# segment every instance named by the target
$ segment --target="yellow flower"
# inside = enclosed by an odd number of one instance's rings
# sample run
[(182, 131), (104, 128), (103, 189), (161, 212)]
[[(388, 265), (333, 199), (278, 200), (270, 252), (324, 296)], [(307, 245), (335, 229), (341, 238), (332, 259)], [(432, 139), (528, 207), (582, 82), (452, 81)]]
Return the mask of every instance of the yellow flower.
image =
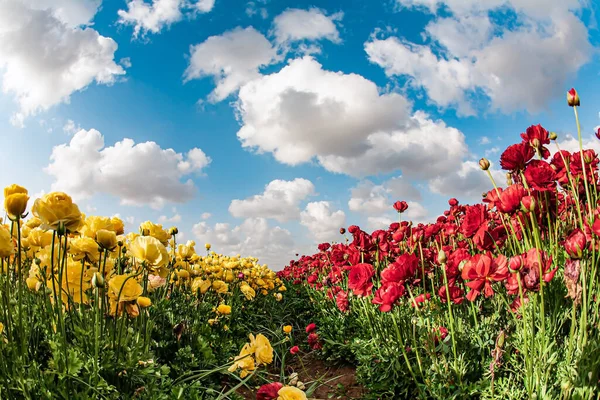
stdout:
[(190, 240), (185, 245), (183, 244), (178, 245), (177, 252), (177, 256), (182, 259), (180, 260), (188, 261), (192, 258), (195, 253), (195, 248), (194, 250), (195, 242)]
[(4, 225), (0, 225), (0, 258), (8, 257), (14, 253), (14, 244), (9, 229)]
[(140, 236), (133, 241), (129, 247), (130, 253), (135, 257), (138, 262), (145, 262), (150, 268), (155, 269), (162, 267), (168, 264), (169, 260), (169, 256), (166, 248), (159, 240), (152, 236)]
[(114, 215), (111, 219), (111, 222), (113, 226), (113, 229), (117, 236), (118, 235), (122, 235), (124, 232), (124, 222), (119, 218), (115, 216)]
[(108, 294), (111, 300), (122, 302), (133, 301), (137, 300), (143, 293), (143, 288), (134, 278), (126, 274), (122, 275), (118, 275), (109, 280), (108, 285)]
[(287, 325), (283, 327), (283, 332), (287, 334), (290, 334), (291, 333), (293, 328), (292, 325)]
[(29, 246), (42, 247), (51, 245), (53, 236), (52, 232), (43, 230), (38, 228), (35, 228), (30, 230), (27, 237)]
[(221, 304), (217, 307), (217, 311), (219, 314), (226, 315), (232, 314), (231, 313), (231, 306), (223, 304)]
[(48, 230), (48, 229), (57, 230), (62, 223), (68, 232), (76, 232), (80, 227), (82, 223), (82, 216), (77, 206), (72, 201), (71, 197), (64, 193), (60, 192), (52, 192), (36, 200), (32, 208), (32, 214), (40, 219), (42, 228)]
[(101, 247), (110, 251), (114, 250), (117, 245), (117, 237), (115, 232), (103, 229), (101, 229), (96, 232), (96, 241)]
[(164, 230), (160, 224), (155, 224), (150, 221), (145, 221), (140, 226), (140, 232), (145, 236), (150, 236), (155, 238), (159, 240), (164, 246), (168, 245), (168, 242), (171, 236), (168, 232)]
[(191, 288), (192, 292), (196, 293), (199, 290), (201, 294), (205, 294), (210, 288), (212, 284), (210, 280), (204, 280), (200, 278), (195, 278), (192, 282)]
[(28, 219), (25, 224), (26, 226), (32, 229), (39, 227), (41, 225), (41, 221), (39, 218), (35, 217), (32, 217)]
[(246, 377), (249, 373), (255, 369), (254, 359), (252, 356), (254, 352), (254, 347), (250, 344), (246, 343), (237, 357), (235, 357), (233, 365), (227, 370), (230, 372), (234, 372), (238, 369), (241, 369), (240, 376), (242, 378)]
[(94, 239), (96, 238), (98, 231), (103, 230), (110, 231), (114, 231), (114, 227), (110, 218), (106, 217), (96, 216), (88, 216), (85, 220), (83, 225), (80, 230), (81, 235)]
[(38, 291), (41, 285), (41, 283), (37, 278), (33, 277), (28, 277), (26, 280), (27, 287), (32, 291)]
[(146, 308), (151, 306), (152, 304), (151, 299), (147, 297), (141, 296), (137, 298), (137, 304), (142, 308)]
[(217, 293), (218, 293), (222, 294), (227, 292), (228, 290), (228, 285), (224, 282), (220, 280), (215, 280), (212, 284), (212, 289)]
[(295, 387), (287, 386), (283, 386), (278, 392), (278, 396), (277, 400), (307, 400), (306, 394), (301, 390)]
[(4, 330), (4, 324), (0, 322), (0, 334), (2, 334)]
[(27, 189), (15, 184), (13, 184), (4, 189), (5, 202), (4, 205), (9, 218), (13, 219), (20, 218), (25, 212), (27, 207), (27, 203), (29, 199), (28, 193)]
[(208, 251), (210, 250), (211, 246), (211, 244), (210, 243), (206, 243), (205, 245), (205, 249)]
[(77, 261), (84, 259), (91, 263), (98, 263), (100, 256), (100, 252), (98, 244), (93, 239), (86, 237), (81, 237), (70, 240), (70, 244), (69, 253), (72, 255), (74, 260)]
[[(63, 305), (68, 308), (70, 302), (87, 304), (88, 298), (85, 291), (91, 287), (89, 278), (86, 279), (84, 267), (81, 263), (70, 259), (68, 259), (63, 271), (62, 280), (61, 284), (58, 281), (58, 275), (51, 276), (46, 283), (46, 286), (52, 291), (56, 291), (60, 293)], [(54, 301), (54, 296), (51, 296), (51, 300)]]
[(241, 292), (243, 293), (247, 300), (253, 300), (256, 294), (254, 289), (250, 287), (247, 283), (244, 282), (240, 287)]
[(274, 296), (276, 300), (277, 302), (278, 300), (278, 302), (282, 300), (283, 297), (281, 293), (275, 293)]
[(259, 334), (255, 337), (251, 334), (249, 335), (251, 345), (255, 350), (255, 355), (256, 361), (258, 365), (263, 364), (267, 365), (271, 363), (273, 359), (273, 349), (269, 341), (263, 334)]
[(190, 273), (186, 270), (182, 269), (177, 271), (177, 276), (181, 279), (189, 279), (190, 277)]

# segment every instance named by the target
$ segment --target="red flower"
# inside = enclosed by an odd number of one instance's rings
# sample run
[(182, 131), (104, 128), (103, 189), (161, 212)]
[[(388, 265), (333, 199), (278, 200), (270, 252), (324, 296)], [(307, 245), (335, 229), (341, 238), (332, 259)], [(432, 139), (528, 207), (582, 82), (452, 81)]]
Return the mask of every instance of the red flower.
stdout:
[(451, 207), (454, 207), (458, 205), (459, 203), (457, 199), (455, 198), (450, 198), (448, 202)]
[(522, 142), (522, 143), (512, 145), (507, 148), (502, 154), (500, 158), (500, 164), (503, 170), (516, 171), (523, 170), (528, 161), (533, 157), (535, 153), (533, 148), (527, 143)]
[(322, 346), (319, 340), (319, 336), (315, 333), (314, 332), (309, 334), (307, 340), (309, 345), (313, 350), (317, 350), (322, 348)]
[(494, 260), (489, 253), (487, 254), (477, 254), (470, 259), (465, 265), (462, 271), (462, 278), (466, 281), (466, 285), (471, 288), (467, 296), (467, 300), (474, 301), (481, 292), (484, 291), (485, 296), (489, 297), (493, 296), (494, 292), (491, 286), (491, 283), (505, 280), (508, 276), (508, 261), (505, 256), (500, 255)]
[(399, 213), (402, 213), (407, 210), (408, 206), (407, 202), (405, 201), (396, 201), (393, 205), (394, 209)]
[(374, 276), (375, 272), (372, 265), (365, 263), (361, 263), (351, 267), (348, 278), (348, 288), (353, 290), (353, 293), (358, 296), (367, 296), (370, 294), (373, 287), (372, 277)]
[(571, 88), (567, 93), (567, 101), (568, 105), (572, 107), (576, 106), (580, 106), (580, 99), (577, 92), (574, 88)]
[(468, 206), (460, 229), (463, 234), (464, 235), (469, 238), (473, 236), (484, 222), (486, 221), (485, 207), (480, 204), (476, 204), (478, 205)]
[(413, 303), (412, 301), (411, 306), (418, 308), (419, 306), (427, 301), (431, 298), (431, 294), (427, 293), (428, 294), (422, 294), (415, 297)]
[(305, 329), (306, 333), (310, 333), (316, 330), (316, 324), (314, 323), (309, 323), (311, 324), (307, 325)]
[(448, 329), (442, 326), (441, 326), (436, 329), (434, 329), (434, 344), (436, 345), (440, 342), (438, 341), (443, 341), (448, 335)]
[(565, 250), (571, 259), (581, 259), (583, 251), (586, 247), (587, 243), (585, 234), (581, 229), (577, 228), (567, 237), (564, 243)]
[[(454, 286), (448, 286), (448, 291), (450, 295), (450, 301), (456, 304), (461, 304), (464, 300), (464, 293), (462, 289), (458, 287)], [(441, 286), (438, 291), (438, 295), (443, 303), (446, 303), (448, 299), (446, 292), (446, 286)]]
[(382, 284), (393, 282), (399, 283), (413, 277), (418, 268), (419, 260), (414, 254), (402, 254), (392, 263), (388, 265), (388, 267), (381, 271), (381, 280)]
[(527, 127), (526, 133), (521, 134), (521, 136), (525, 142), (529, 143), (529, 145), (538, 150), (544, 159), (548, 158), (550, 154), (547, 148), (542, 145), (550, 144), (549, 132), (540, 125)]
[(292, 347), (291, 347), (289, 351), (293, 355), (297, 354), (300, 350), (298, 346), (297, 345)]
[(532, 160), (525, 170), (524, 175), (527, 182), (530, 186), (539, 191), (550, 191), (555, 189), (557, 176), (555, 172), (547, 162), (540, 160)]
[(336, 304), (339, 310), (343, 312), (347, 312), (349, 309), (349, 305), (348, 296), (347, 292), (343, 291), (340, 291), (336, 296)]
[(326, 251), (331, 247), (330, 243), (322, 243), (318, 245), (318, 249), (321, 251)]
[(595, 134), (598, 139), (600, 139), (600, 128), (599, 126), (596, 130)]
[(596, 218), (593, 223), (591, 229), (594, 234), (598, 236), (600, 236), (600, 218)]
[(390, 282), (382, 286), (377, 290), (371, 304), (380, 304), (379, 310), (382, 312), (390, 312), (395, 302), (401, 297), (405, 294), (405, 288), (403, 284), (394, 282)]
[(274, 383), (266, 384), (260, 387), (257, 392), (256, 399), (259, 400), (274, 400), (278, 398), (278, 394), (279, 390), (283, 387), (283, 383), (275, 382)]

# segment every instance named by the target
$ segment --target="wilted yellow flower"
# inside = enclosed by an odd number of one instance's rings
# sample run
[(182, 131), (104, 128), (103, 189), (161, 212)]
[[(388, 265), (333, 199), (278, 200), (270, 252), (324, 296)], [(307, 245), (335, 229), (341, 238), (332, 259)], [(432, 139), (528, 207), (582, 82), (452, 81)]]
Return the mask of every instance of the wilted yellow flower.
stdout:
[(4, 189), (4, 193), (5, 201), (4, 206), (9, 218), (13, 219), (20, 218), (25, 212), (27, 207), (27, 203), (29, 199), (28, 192), (24, 187), (14, 184), (12, 184)]
[(217, 319), (209, 319), (208, 322), (210, 326), (211, 324), (211, 326), (215, 324), (217, 321)]
[(101, 229), (96, 232), (96, 242), (103, 248), (110, 251), (114, 250), (117, 246), (117, 237), (115, 232), (107, 230)]
[(224, 282), (220, 280), (216, 280), (212, 282), (212, 289), (217, 293), (218, 293), (222, 294), (227, 292), (228, 290), (228, 285)]
[(110, 219), (113, 226), (113, 230), (116, 234), (117, 235), (122, 235), (124, 232), (124, 222), (118, 217), (114, 216)]
[(291, 333), (293, 328), (292, 325), (287, 325), (283, 327), (283, 332), (287, 334), (290, 334)]
[(254, 347), (250, 344), (246, 343), (237, 357), (235, 357), (233, 365), (227, 370), (230, 372), (234, 372), (238, 369), (241, 369), (240, 376), (241, 378), (245, 378), (249, 373), (255, 369), (255, 364), (253, 356), (254, 352)]
[(226, 315), (232, 314), (231, 313), (231, 306), (223, 304), (221, 304), (217, 307), (217, 311), (219, 314)]
[(266, 365), (271, 363), (273, 359), (273, 349), (271, 345), (269, 340), (262, 334), (258, 334), (255, 339), (254, 335), (250, 334), (250, 344), (254, 349), (256, 361), (258, 365), (262, 364)]
[(4, 225), (0, 225), (0, 258), (8, 257), (14, 253), (14, 244), (9, 229)]
[(41, 228), (46, 229), (58, 230), (60, 224), (64, 225), (65, 229), (70, 232), (77, 232), (82, 223), (82, 216), (77, 206), (72, 201), (71, 197), (64, 193), (60, 192), (52, 192), (36, 200), (31, 210), (34, 216), (38, 217), (41, 221)]
[(151, 306), (152, 304), (151, 299), (147, 297), (141, 296), (137, 298), (137, 304), (142, 308), (146, 308)]
[(253, 300), (256, 294), (254, 289), (244, 282), (240, 287), (241, 292), (242, 292), (247, 300)]
[(155, 224), (150, 221), (145, 221), (140, 226), (140, 232), (142, 232), (144, 236), (149, 236), (153, 237), (157, 239), (165, 246), (167, 245), (169, 240), (171, 236), (168, 232), (164, 230), (160, 224)]
[(94, 239), (96, 239), (97, 231), (103, 230), (110, 231), (114, 231), (114, 227), (110, 218), (106, 217), (98, 216), (90, 216), (85, 219), (84, 223), (80, 229), (80, 235)]
[(283, 386), (278, 392), (278, 396), (277, 400), (307, 400), (306, 394), (301, 390), (295, 387), (287, 386)]
[(139, 236), (130, 244), (129, 249), (130, 253), (135, 257), (138, 262), (145, 262), (149, 268), (156, 269), (162, 267), (168, 264), (169, 260), (169, 256), (166, 248), (159, 240), (152, 236)]

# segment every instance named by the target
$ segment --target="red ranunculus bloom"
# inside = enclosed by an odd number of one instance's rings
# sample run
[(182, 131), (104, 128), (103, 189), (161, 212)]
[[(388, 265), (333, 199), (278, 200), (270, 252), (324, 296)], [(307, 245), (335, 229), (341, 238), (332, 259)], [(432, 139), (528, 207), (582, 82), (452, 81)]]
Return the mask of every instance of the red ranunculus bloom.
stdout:
[(348, 277), (348, 288), (353, 290), (353, 293), (358, 296), (366, 296), (370, 295), (373, 285), (372, 279), (375, 273), (375, 271), (372, 265), (365, 263), (361, 263), (353, 266), (350, 270)]
[(412, 301), (411, 306), (416, 307), (418, 308), (419, 306), (427, 301), (431, 298), (431, 294), (427, 293), (428, 294), (421, 294), (415, 297), (413, 303)]
[(466, 285), (471, 288), (466, 298), (471, 301), (475, 300), (479, 294), (483, 291), (486, 297), (491, 297), (494, 293), (490, 283), (506, 280), (508, 276), (508, 260), (504, 255), (500, 255), (494, 260), (490, 253), (485, 254), (476, 254), (466, 263), (462, 271), (462, 278), (466, 281)]
[(274, 383), (266, 384), (260, 387), (256, 395), (256, 400), (274, 400), (278, 398), (278, 394), (279, 390), (283, 387), (283, 383), (275, 382)]
[(535, 153), (534, 150), (528, 143), (523, 142), (518, 144), (514, 144), (508, 147), (502, 154), (500, 158), (500, 164), (502, 169), (510, 171), (519, 171), (524, 169), (528, 161), (532, 159)]
[[(464, 300), (464, 293), (462, 289), (458, 287), (454, 286), (448, 286), (448, 292), (450, 295), (450, 301), (456, 304), (461, 304)], [(442, 302), (445, 303), (447, 302), (448, 298), (446, 291), (446, 285), (439, 287), (438, 294)]]
[(395, 262), (388, 265), (388, 267), (381, 271), (381, 280), (382, 284), (393, 282), (402, 282), (415, 276), (419, 263), (419, 259), (413, 254), (403, 254), (396, 258)]
[(317, 350), (322, 348), (322, 346), (319, 340), (319, 335), (313, 332), (309, 334), (307, 340), (309, 345), (313, 350)]
[(401, 297), (405, 294), (405, 288), (403, 284), (394, 282), (389, 282), (380, 287), (376, 292), (374, 297), (372, 301), (373, 304), (380, 304), (379, 310), (382, 312), (388, 312), (392, 309), (395, 302)]
[(460, 228), (462, 234), (469, 238), (473, 236), (484, 222), (486, 221), (486, 210), (484, 206), (480, 204), (476, 204), (478, 205), (468, 206), (465, 215)]
[(316, 330), (316, 325), (315, 323), (311, 323), (305, 327), (307, 328), (305, 329), (306, 333), (310, 333)]
[(525, 178), (529, 186), (539, 191), (551, 191), (555, 189), (557, 176), (555, 172), (547, 162), (540, 160), (532, 160), (528, 165), (524, 173)]
[(393, 205), (394, 209), (399, 213), (402, 213), (407, 210), (408, 206), (407, 202), (405, 201), (396, 201)]
[(566, 251), (570, 258), (575, 259), (581, 259), (583, 251), (587, 247), (587, 242), (586, 237), (584, 233), (581, 229), (577, 228), (565, 239), (564, 246)]
[(291, 347), (289, 351), (293, 355), (297, 354), (300, 350), (298, 346), (297, 345), (292, 347)]
[(348, 296), (347, 292), (343, 291), (340, 291), (336, 296), (336, 304), (339, 310), (343, 312), (347, 312), (349, 309), (349, 303)]
[(318, 249), (321, 251), (326, 251), (331, 247), (330, 243), (322, 243), (318, 245)]

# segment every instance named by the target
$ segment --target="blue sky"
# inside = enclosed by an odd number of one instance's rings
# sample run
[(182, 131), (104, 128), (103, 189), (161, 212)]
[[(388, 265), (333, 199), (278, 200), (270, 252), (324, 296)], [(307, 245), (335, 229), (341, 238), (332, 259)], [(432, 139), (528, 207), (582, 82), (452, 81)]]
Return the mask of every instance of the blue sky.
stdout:
[[(594, 1), (562, 0), (491, 0), (483, 3), (476, 0), (293, 1), (289, 0), (0, 0), (0, 131), (3, 138), (0, 184), (20, 183), (36, 194), (62, 189), (73, 196), (86, 214), (121, 215), (131, 231), (148, 219), (179, 228), (185, 241), (211, 242), (217, 251), (257, 256), (278, 270), (296, 254), (311, 251), (315, 243), (340, 239), (338, 228), (355, 223), (368, 230), (383, 228), (396, 217), (390, 205), (396, 200), (409, 200), (408, 218), (430, 222), (445, 209), (447, 199), (454, 196), (465, 202), (475, 202), (490, 184), (475, 163), (484, 155), (494, 162), (528, 125), (540, 123), (557, 134), (564, 147), (573, 146), (574, 121), (571, 109), (565, 106), (565, 92), (574, 85), (582, 97), (581, 117), (587, 143), (600, 151), (592, 132), (600, 122), (598, 5)], [(496, 162), (494, 176), (504, 182)]]

